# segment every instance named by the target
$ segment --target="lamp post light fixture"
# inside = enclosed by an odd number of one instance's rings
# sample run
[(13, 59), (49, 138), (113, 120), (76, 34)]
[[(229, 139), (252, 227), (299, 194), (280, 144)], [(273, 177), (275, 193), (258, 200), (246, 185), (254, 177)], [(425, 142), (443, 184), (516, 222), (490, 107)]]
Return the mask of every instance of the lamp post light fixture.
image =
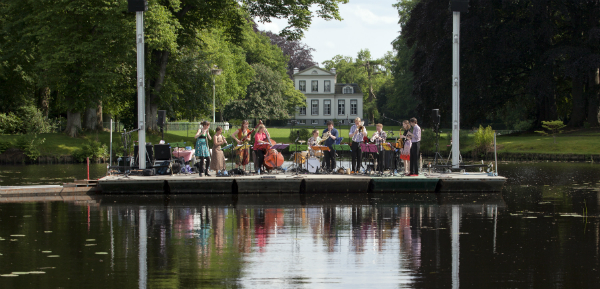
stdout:
[(222, 73), (222, 69), (218, 69), (217, 65), (213, 65), (213, 69), (211, 69), (211, 73), (213, 82), (213, 122), (212, 122), (214, 125), (215, 121), (215, 109), (216, 105), (215, 98), (215, 76), (219, 75)]

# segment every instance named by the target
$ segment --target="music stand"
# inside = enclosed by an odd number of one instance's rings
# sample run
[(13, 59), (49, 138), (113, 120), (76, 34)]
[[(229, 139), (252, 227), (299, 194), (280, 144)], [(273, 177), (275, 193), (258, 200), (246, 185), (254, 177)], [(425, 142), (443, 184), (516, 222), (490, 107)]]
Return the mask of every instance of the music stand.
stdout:
[[(389, 154), (393, 152), (394, 150), (390, 143), (383, 143), (381, 144), (382, 148), (382, 152), (380, 153), (384, 154), (382, 158), (381, 158), (383, 161), (381, 165), (380, 164), (381, 168), (380, 175), (384, 175), (383, 174), (385, 170), (386, 156), (385, 154)], [(391, 167), (390, 170), (391, 172)]]
[[(339, 152), (351, 151), (351, 147), (347, 144), (335, 144), (334, 146), (333, 144), (333, 148), (336, 152), (341, 151)], [(346, 169), (343, 165), (343, 157), (341, 152), (339, 155), (340, 163), (340, 167), (344, 169), (344, 170)]]
[[(270, 149), (282, 150), (290, 146), (288, 145), (290, 144), (274, 144)], [(276, 154), (275, 163), (276, 164), (278, 160), (278, 154)], [(280, 167), (280, 171), (281, 170), (281, 166), (280, 165), (279, 169)], [(276, 166), (274, 169), (277, 170)]]
[[(362, 142), (359, 144), (361, 145), (361, 149), (362, 153), (377, 153), (377, 146), (374, 144), (366, 144)], [(372, 165), (374, 165), (374, 163), (372, 160)], [(365, 174), (366, 172), (368, 170), (365, 170)], [(361, 166), (363, 165), (361, 164), (360, 164)]]

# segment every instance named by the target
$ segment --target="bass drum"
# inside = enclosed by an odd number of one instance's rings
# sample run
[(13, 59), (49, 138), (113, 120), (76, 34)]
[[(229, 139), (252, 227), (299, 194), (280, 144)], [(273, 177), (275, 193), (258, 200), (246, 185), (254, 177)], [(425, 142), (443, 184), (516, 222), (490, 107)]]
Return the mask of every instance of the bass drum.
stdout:
[(308, 159), (307, 164), (307, 170), (311, 173), (316, 173), (316, 172), (320, 167), (321, 165), (319, 159), (315, 157), (312, 157)]

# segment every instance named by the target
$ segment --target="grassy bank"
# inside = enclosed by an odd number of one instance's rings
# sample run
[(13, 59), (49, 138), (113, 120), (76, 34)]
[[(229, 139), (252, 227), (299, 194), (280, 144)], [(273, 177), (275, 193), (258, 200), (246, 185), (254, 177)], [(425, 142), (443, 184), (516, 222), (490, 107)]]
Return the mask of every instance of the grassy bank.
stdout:
[[(600, 130), (589, 129), (568, 132), (558, 135), (556, 139), (533, 133), (526, 133), (514, 135), (502, 135), (498, 137), (498, 152), (513, 153), (556, 154), (592, 154), (596, 155), (600, 154)], [(71, 138), (59, 133), (37, 135), (38, 139), (44, 138), (45, 142), (39, 147), (42, 156), (61, 156), (70, 155), (90, 140), (98, 141), (108, 146), (110, 137), (109, 132), (100, 132), (96, 133), (88, 133), (75, 138)], [(164, 133), (164, 139), (167, 143), (178, 142), (186, 142), (186, 146), (193, 146), (195, 142), (193, 137), (196, 131), (172, 131)], [(273, 140), (279, 143), (289, 143), (290, 128), (268, 128)], [(116, 154), (121, 154), (120, 149), (122, 142), (121, 133), (113, 133), (113, 149)], [(448, 136), (443, 133), (440, 148), (443, 154), (447, 153)], [(147, 134), (147, 141), (156, 144), (161, 140), (161, 134)], [(1, 141), (15, 143), (19, 135), (2, 135)], [(347, 140), (349, 128), (346, 126), (337, 128), (342, 136)], [(471, 150), (468, 146), (470, 142), (461, 144), (461, 151), (467, 153)], [(395, 127), (385, 127), (385, 131), (393, 130), (396, 137), (399, 127)], [(225, 133), (230, 143), (232, 141), (230, 136), (233, 130)], [(138, 137), (137, 133), (132, 133), (131, 138), (136, 142)], [(374, 127), (369, 127), (369, 135), (374, 131)], [(323, 130), (325, 126), (317, 126), (316, 129)], [(311, 131), (315, 128), (311, 127), (307, 130)]]

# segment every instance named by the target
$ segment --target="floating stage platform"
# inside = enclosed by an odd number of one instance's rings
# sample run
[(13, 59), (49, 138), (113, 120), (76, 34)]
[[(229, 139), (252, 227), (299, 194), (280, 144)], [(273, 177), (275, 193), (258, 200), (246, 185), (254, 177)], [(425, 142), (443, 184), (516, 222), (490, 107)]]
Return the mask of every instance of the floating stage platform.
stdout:
[(390, 193), (415, 192), (437, 192), (441, 193), (464, 192), (500, 192), (506, 182), (506, 178), (499, 176), (491, 176), (486, 173), (435, 173), (421, 175), (417, 177), (395, 176), (320, 174), (281, 174), (273, 174), (227, 177), (200, 177), (196, 175), (134, 176), (115, 175), (103, 177), (97, 181), (97, 192), (105, 194), (221, 194), (300, 193)]

